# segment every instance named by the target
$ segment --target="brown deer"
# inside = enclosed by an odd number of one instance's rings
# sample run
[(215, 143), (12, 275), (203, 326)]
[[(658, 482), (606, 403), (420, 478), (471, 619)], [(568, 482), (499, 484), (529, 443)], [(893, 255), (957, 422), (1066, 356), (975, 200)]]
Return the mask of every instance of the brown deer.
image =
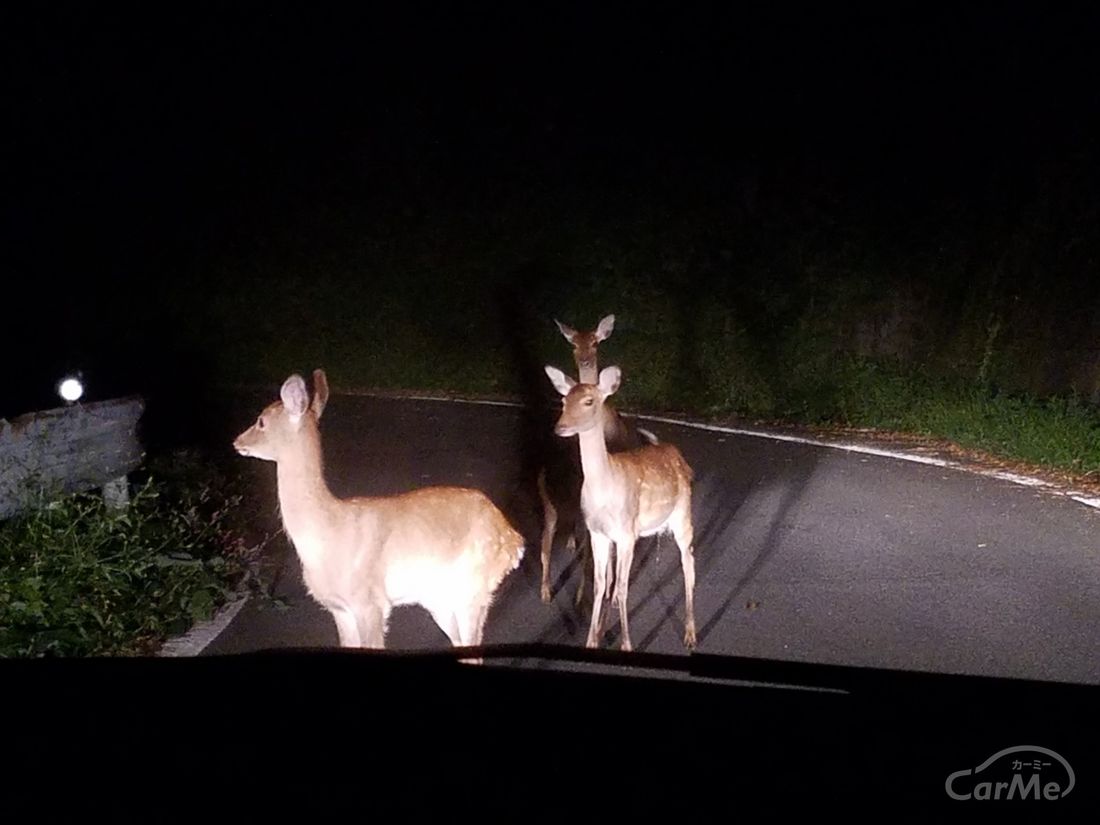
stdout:
[[(572, 345), (575, 365), (578, 371), (578, 380), (582, 383), (598, 383), (598, 345), (610, 337), (614, 329), (615, 315), (610, 314), (600, 320), (595, 330), (584, 332), (577, 331), (555, 319), (555, 323), (566, 340)], [(611, 403), (605, 403), (604, 430), (608, 448), (613, 451), (629, 449), (647, 443), (657, 443), (657, 437), (649, 431), (637, 426), (633, 421), (621, 415)]]
[[(590, 560), (590, 552), (579, 506), (582, 477), (579, 456), (575, 449), (559, 457), (554, 467), (543, 467), (539, 474), (537, 485), (543, 512), (543, 527), (541, 539), (541, 561), (542, 565), (541, 598), (544, 603), (550, 603), (550, 563), (553, 543), (560, 520), (570, 528), (565, 547), (571, 552), (578, 551), (583, 554), (586, 565)], [(571, 345), (579, 379), (583, 383), (595, 383), (598, 379), (598, 345), (612, 335), (616, 316), (609, 314), (601, 319), (593, 331), (577, 331), (554, 318), (555, 323), (562, 335)], [(610, 451), (615, 452), (657, 442), (656, 436), (620, 415), (611, 404), (607, 404), (604, 422), (605, 439)], [(574, 603), (579, 606), (583, 597), (586, 572), (581, 578)]]
[(617, 366), (602, 370), (597, 383), (576, 382), (556, 368), (548, 366), (544, 369), (563, 399), (563, 409), (554, 432), (560, 437), (578, 437), (583, 474), (581, 506), (590, 537), (593, 557), (594, 605), (586, 646), (597, 647), (601, 633), (602, 604), (611, 572), (611, 549), (614, 544), (617, 566), (613, 597), (618, 607), (622, 631), (622, 650), (632, 650), (628, 619), (629, 579), (635, 543), (640, 538), (671, 532), (679, 548), (685, 587), (685, 646), (691, 651), (696, 645), (693, 597), (695, 583), (692, 515), (691, 511), (693, 471), (674, 444), (650, 444), (616, 453), (609, 452), (605, 440), (606, 400), (619, 389), (622, 374)]
[(523, 538), (483, 492), (466, 487), (434, 486), (389, 496), (336, 498), (324, 479), (319, 421), (329, 396), (326, 374), (319, 369), (313, 372), (314, 394), (311, 402), (304, 379), (295, 373), (283, 383), (279, 400), (267, 406), (252, 426), (237, 437), (232, 445), (240, 455), (275, 462), (281, 520), (300, 560), (308, 593), (333, 615), (341, 647), (384, 648), (392, 607), (413, 604), (424, 607), (455, 647), (481, 645), (486, 618), (496, 590), (510, 572), (517, 568), (524, 554)]

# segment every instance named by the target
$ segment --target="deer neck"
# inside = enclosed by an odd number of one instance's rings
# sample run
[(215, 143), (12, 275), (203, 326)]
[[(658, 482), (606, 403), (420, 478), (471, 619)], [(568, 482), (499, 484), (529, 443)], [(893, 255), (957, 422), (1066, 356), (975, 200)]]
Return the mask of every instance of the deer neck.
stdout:
[(278, 492), (282, 518), (288, 534), (298, 547), (315, 539), (327, 520), (323, 516), (336, 501), (324, 480), (320, 437), (315, 420), (307, 417), (302, 423), (302, 428), (295, 448), (285, 457), (278, 462), (277, 472)]
[(607, 449), (604, 428), (604, 413), (601, 409), (600, 419), (596, 426), (578, 434), (582, 467), (585, 484), (597, 488), (604, 487), (604, 481), (610, 477), (611, 471), (611, 464)]
[[(609, 402), (605, 402), (601, 416), (605, 444), (616, 445), (626, 440), (621, 419)], [(579, 383), (598, 384), (599, 380), (598, 370), (596, 365), (586, 368), (581, 368), (578, 364)]]

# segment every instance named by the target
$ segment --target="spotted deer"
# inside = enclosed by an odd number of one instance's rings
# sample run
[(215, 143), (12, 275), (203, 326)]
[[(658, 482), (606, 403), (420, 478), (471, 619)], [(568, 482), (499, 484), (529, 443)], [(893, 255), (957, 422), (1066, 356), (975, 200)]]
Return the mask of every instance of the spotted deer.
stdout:
[[(597, 647), (602, 629), (602, 605), (610, 577), (614, 580), (613, 600), (617, 603), (622, 630), (622, 650), (632, 650), (628, 618), (629, 578), (637, 539), (672, 532), (679, 549), (685, 589), (685, 646), (690, 650), (697, 646), (693, 604), (695, 580), (692, 515), (691, 511), (693, 472), (677, 447), (667, 443), (649, 444), (615, 453), (608, 451), (605, 434), (606, 400), (620, 388), (621, 370), (614, 366), (601, 370), (597, 383), (577, 382), (553, 366), (544, 369), (562, 398), (562, 411), (555, 428), (557, 436), (578, 438), (583, 477), (580, 499), (584, 520), (590, 535), (593, 560), (594, 604), (586, 646)], [(611, 562), (613, 544), (618, 568), (612, 573)]]
[(319, 422), (329, 396), (326, 374), (319, 369), (313, 372), (314, 394), (311, 400), (303, 377), (292, 374), (281, 387), (280, 399), (265, 407), (252, 426), (237, 437), (232, 445), (240, 455), (275, 462), (280, 518), (298, 556), (309, 595), (332, 614), (341, 647), (384, 648), (392, 608), (413, 603), (426, 609), (454, 646), (479, 646), (495, 591), (509, 573), (517, 568), (524, 554), (524, 540), (486, 495), (477, 489), (438, 485), (387, 496), (336, 498), (325, 481)]
[[(581, 472), (579, 453), (574, 449), (557, 454), (550, 466), (544, 466), (539, 473), (537, 485), (543, 512), (543, 524), (541, 540), (541, 599), (545, 604), (551, 601), (550, 576), (552, 548), (559, 523), (564, 522), (568, 530), (566, 550), (581, 552), (587, 567), (591, 559), (587, 533), (580, 515)], [(594, 330), (578, 331), (554, 318), (554, 323), (571, 346), (580, 382), (596, 383), (599, 344), (609, 338), (614, 329), (615, 315), (609, 314), (601, 319)], [(611, 404), (607, 404), (604, 422), (605, 439), (609, 450), (615, 452), (657, 441), (656, 436), (619, 414)], [(581, 578), (575, 597), (575, 604), (579, 606), (583, 598), (586, 572)]]

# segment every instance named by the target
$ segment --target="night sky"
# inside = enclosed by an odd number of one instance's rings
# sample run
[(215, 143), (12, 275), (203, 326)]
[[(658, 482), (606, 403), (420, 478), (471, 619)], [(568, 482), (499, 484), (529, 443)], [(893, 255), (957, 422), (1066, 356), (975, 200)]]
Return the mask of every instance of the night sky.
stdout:
[(362, 4), (358, 10), (271, 11), (266, 4), (190, 4), (52, 5), (3, 14), (4, 168), (1, 263), (10, 307), (17, 307), (8, 357), (62, 317), (80, 318), (88, 293), (153, 280), (168, 262), (178, 271), (258, 227), (277, 231), (281, 215), (334, 199), (381, 211), (449, 206), (475, 210), (508, 192), (538, 199), (626, 184), (638, 192), (657, 192), (673, 208), (699, 202), (727, 204), (732, 218), (764, 196), (795, 202), (813, 192), (909, 220), (948, 198), (992, 211), (1034, 190), (1043, 169), (1071, 162), (1086, 198), (1096, 195), (1097, 14), (993, 3), (934, 9), (929, 5), (867, 4), (866, 11), (838, 11), (835, 4), (728, 4), (643, 10), (639, 4), (513, 4), (508, 12), (475, 4)]

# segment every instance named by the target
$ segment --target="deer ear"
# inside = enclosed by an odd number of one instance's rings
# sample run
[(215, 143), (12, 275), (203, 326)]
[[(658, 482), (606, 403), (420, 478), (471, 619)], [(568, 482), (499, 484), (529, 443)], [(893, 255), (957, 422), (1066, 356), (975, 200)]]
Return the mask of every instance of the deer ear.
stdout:
[(601, 371), (599, 378), (599, 388), (605, 397), (612, 395), (619, 389), (621, 382), (621, 371), (619, 367), (615, 366), (610, 366)]
[(607, 339), (611, 335), (614, 328), (615, 317), (612, 313), (600, 320), (596, 330), (596, 339), (601, 342)]
[(557, 390), (563, 396), (567, 395), (576, 384), (574, 380), (555, 367), (548, 365), (544, 367), (546, 373)]
[(565, 339), (571, 343), (574, 343), (574, 339), (577, 334), (577, 331), (555, 319), (554, 318), (554, 322)]
[(318, 368), (313, 371), (314, 396), (312, 402), (312, 408), (317, 418), (321, 417), (329, 397), (329, 388), (326, 375), (323, 369)]
[(300, 375), (294, 374), (287, 379), (282, 386), (280, 394), (283, 405), (289, 414), (296, 419), (303, 415), (308, 406), (309, 400), (306, 384)]

